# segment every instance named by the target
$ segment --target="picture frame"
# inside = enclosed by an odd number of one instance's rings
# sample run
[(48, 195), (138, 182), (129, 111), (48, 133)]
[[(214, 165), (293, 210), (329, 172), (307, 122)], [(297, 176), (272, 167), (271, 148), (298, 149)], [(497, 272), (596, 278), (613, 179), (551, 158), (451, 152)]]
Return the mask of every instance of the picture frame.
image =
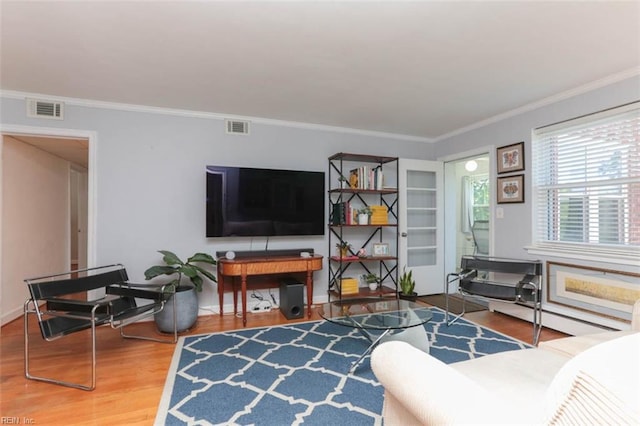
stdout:
[(524, 192), (524, 174), (518, 174), (520, 175), (515, 175), (497, 178), (497, 204), (516, 203), (522, 203), (525, 201)]
[(547, 285), (546, 298), (547, 302), (567, 307), (592, 314), (628, 323), (631, 322), (633, 305), (640, 296), (640, 274), (593, 267), (548, 261), (546, 265), (546, 281)]
[(497, 173), (501, 174), (525, 170), (524, 159), (524, 141), (522, 141), (517, 143), (497, 148)]
[(372, 256), (375, 257), (381, 257), (388, 256), (390, 252), (389, 251), (389, 244), (387, 243), (373, 243), (372, 248)]

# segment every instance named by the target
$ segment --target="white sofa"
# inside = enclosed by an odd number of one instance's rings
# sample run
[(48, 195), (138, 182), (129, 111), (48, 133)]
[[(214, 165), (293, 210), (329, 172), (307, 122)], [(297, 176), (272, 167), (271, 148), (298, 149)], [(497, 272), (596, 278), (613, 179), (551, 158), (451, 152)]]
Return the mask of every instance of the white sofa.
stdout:
[(499, 353), (448, 365), (404, 342), (389, 342), (379, 345), (372, 354), (371, 363), (374, 373), (385, 389), (383, 415), (385, 425), (450, 424), (628, 424), (640, 424), (640, 322), (640, 300), (635, 305), (631, 330), (565, 338), (542, 343), (536, 348)]

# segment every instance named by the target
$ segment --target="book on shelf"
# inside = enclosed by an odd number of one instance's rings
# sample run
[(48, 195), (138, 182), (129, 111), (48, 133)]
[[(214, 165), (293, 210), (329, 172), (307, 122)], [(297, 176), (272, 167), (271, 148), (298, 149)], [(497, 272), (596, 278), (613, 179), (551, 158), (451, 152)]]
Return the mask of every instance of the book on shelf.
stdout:
[(350, 187), (354, 189), (373, 190), (381, 190), (384, 186), (384, 178), (383, 171), (381, 166), (372, 167), (366, 166), (361, 166), (350, 170), (349, 174), (350, 178), (349, 179)]
[(369, 207), (371, 208), (372, 214), (370, 219), (370, 223), (374, 225), (384, 225), (388, 224), (388, 210), (386, 206), (378, 205), (373, 205)]
[(355, 215), (356, 209), (354, 209), (349, 201), (345, 201), (343, 202), (333, 203), (330, 218), (330, 223), (333, 225), (350, 225), (356, 223), (355, 219)]
[(349, 277), (340, 278), (339, 285), (338, 284), (340, 295), (350, 295), (359, 293), (359, 283), (357, 279)]

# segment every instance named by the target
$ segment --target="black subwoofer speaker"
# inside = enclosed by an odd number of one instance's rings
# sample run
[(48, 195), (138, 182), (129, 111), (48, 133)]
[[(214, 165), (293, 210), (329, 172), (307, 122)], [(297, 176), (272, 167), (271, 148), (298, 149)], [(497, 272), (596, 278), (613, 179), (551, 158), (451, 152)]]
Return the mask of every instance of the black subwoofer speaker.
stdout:
[(299, 281), (292, 278), (283, 278), (280, 283), (280, 309), (287, 319), (293, 319), (302, 318), (304, 314), (304, 284)]

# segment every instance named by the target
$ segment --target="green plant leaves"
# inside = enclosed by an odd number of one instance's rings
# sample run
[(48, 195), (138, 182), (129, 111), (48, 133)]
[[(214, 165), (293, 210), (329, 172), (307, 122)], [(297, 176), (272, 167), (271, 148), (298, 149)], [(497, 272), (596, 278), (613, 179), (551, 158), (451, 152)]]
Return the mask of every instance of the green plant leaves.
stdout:
[(163, 261), (168, 265), (182, 265), (183, 263), (173, 252), (165, 250), (159, 250), (159, 252), (163, 254)]
[(178, 272), (176, 268), (171, 266), (163, 266), (157, 265), (159, 266), (153, 266), (147, 269), (144, 273), (145, 279), (149, 280), (160, 275), (170, 275)]
[(406, 265), (403, 269), (403, 273), (400, 278), (400, 282), (401, 292), (406, 295), (411, 295), (414, 291), (415, 286), (415, 282), (412, 277), (412, 269), (408, 273), (406, 270)]
[(217, 264), (217, 261), (210, 255), (206, 253), (195, 253), (194, 255), (190, 257), (187, 261), (187, 263), (199, 262), (204, 263), (215, 265)]
[(167, 265), (158, 265), (148, 268), (144, 273), (147, 280), (154, 278), (161, 275), (167, 275), (178, 274), (177, 278), (171, 281), (171, 284), (179, 286), (183, 274), (188, 277), (195, 287), (197, 291), (202, 291), (203, 280), (203, 276), (214, 282), (218, 282), (216, 276), (209, 271), (193, 263), (203, 263), (215, 266), (217, 262), (212, 256), (206, 253), (196, 253), (188, 259), (185, 264), (174, 252), (166, 250), (158, 250), (163, 256), (162, 260)]

